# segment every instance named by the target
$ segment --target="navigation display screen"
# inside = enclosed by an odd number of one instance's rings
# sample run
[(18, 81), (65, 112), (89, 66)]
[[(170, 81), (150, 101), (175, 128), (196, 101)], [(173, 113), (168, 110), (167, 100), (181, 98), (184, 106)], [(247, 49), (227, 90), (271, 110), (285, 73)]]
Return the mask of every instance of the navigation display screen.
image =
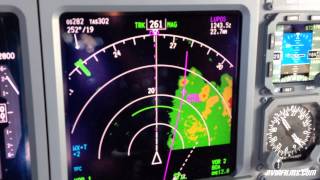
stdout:
[(277, 27), (275, 43), (275, 49), (273, 63), (273, 82), (276, 83), (297, 82), (306, 81), (312, 81), (320, 72), (320, 40), (320, 24), (297, 24), (293, 25), (278, 25)]
[(240, 43), (242, 19), (241, 13), (236, 11), (221, 11), (209, 12), (202, 11), (198, 12), (140, 12), (130, 13), (116, 12), (94, 13), (65, 13), (60, 16), (61, 60), (63, 66), (66, 132), (70, 180), (93, 180), (116, 179), (145, 180), (190, 179), (232, 175), (235, 169), (236, 149), (237, 108), (238, 98)]

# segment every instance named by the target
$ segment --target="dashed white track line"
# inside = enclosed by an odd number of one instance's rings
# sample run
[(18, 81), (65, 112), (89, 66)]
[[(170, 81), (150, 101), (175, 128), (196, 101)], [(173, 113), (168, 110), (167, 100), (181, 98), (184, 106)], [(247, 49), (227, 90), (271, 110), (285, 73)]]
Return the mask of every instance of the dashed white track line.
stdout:
[(196, 147), (198, 143), (197, 141), (196, 143), (190, 151), (187, 157), (183, 163), (179, 170), (181, 172), (186, 164), (190, 158)]

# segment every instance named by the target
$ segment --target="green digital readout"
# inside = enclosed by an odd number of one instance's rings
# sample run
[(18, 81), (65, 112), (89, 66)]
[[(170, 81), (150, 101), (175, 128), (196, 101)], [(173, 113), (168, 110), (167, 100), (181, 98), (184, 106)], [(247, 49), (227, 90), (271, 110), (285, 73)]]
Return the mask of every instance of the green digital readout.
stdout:
[(224, 159), (216, 159), (212, 160), (211, 173), (212, 176), (219, 176), (223, 175), (228, 174), (230, 173), (230, 169), (231, 168), (227, 167), (228, 162), (227, 158), (222, 158)]

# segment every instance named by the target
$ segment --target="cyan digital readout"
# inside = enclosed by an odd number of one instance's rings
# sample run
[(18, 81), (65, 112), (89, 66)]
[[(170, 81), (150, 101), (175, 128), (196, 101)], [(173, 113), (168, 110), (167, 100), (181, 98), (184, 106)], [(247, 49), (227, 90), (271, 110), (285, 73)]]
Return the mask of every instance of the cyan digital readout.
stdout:
[(308, 57), (308, 52), (312, 49), (312, 45), (313, 33), (311, 32), (297, 32), (293, 33), (289, 32), (285, 32), (283, 36), (283, 57), (282, 64), (285, 65), (291, 65), (306, 64), (310, 64), (310, 60)]

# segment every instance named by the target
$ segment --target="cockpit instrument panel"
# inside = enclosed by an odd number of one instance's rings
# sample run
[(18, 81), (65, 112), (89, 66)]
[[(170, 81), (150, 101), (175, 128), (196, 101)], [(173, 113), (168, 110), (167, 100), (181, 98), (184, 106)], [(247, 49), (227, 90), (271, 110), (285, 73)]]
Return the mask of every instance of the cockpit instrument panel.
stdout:
[(320, 40), (320, 24), (282, 24), (276, 26), (275, 41), (275, 49), (273, 61), (273, 83), (286, 83), (290, 82), (313, 81), (315, 77), (320, 75)]
[(22, 98), (24, 94), (22, 90), (22, 84), (20, 80), (22, 75), (21, 72), (22, 60), (20, 36), (19, 21), (16, 15), (12, 13), (0, 13), (0, 92), (0, 151), (1, 155), (0, 168), (0, 179), (14, 179), (29, 180), (31, 175), (29, 169), (30, 158), (29, 145), (27, 134), (26, 122), (23, 115)]
[(61, 59), (63, 67), (66, 131), (69, 171), (69, 179), (81, 178), (86, 180), (110, 179), (190, 179), (232, 175), (235, 169), (236, 153), (237, 106), (238, 102), (239, 69), (242, 16), (238, 11), (179, 11), (177, 12), (113, 12), (85, 13), (79, 12), (65, 13), (60, 16)]
[(280, 14), (282, 13), (273, 16), (275, 16), (267, 25), (267, 39), (266, 63), (267, 70), (266, 76), (265, 85), (273, 94), (284, 93), (294, 93), (303, 94), (317, 90), (320, 86), (320, 28), (320, 22), (311, 15), (302, 13), (300, 14)]

